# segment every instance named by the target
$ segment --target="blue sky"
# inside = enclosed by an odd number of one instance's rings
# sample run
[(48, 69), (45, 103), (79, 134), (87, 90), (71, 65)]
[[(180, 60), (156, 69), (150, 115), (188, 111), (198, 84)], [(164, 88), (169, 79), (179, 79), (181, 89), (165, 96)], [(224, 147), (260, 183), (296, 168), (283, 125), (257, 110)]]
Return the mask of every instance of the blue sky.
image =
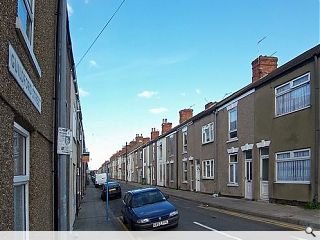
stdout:
[[(95, 170), (116, 151), (122, 148), (126, 141), (130, 142), (137, 133), (150, 137), (151, 128), (155, 127), (160, 130), (162, 119), (167, 118), (174, 126), (178, 124), (178, 110), (192, 106), (195, 115), (203, 110), (207, 101), (220, 101), (226, 93), (234, 92), (251, 82), (251, 62), (259, 55), (268, 55), (273, 54), (279, 58), (279, 66), (283, 64), (319, 43), (319, 0), (241, 0), (126, 0), (123, 6), (100, 37), (89, 53), (77, 68), (78, 83), (81, 90), (81, 100), (86, 142), (92, 157), (89, 167)], [(68, 0), (70, 24), (75, 62), (79, 61), (82, 55), (123, 0)], [(257, 47), (257, 42), (265, 36), (267, 37)]]

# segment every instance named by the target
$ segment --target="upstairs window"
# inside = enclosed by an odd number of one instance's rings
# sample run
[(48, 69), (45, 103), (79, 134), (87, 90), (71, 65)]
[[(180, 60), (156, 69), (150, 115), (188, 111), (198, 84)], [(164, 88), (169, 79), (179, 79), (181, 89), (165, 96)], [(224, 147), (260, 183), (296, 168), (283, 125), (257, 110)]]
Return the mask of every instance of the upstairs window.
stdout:
[(32, 45), (33, 30), (34, 12), (34, 0), (18, 0), (18, 11), (17, 16), (19, 20), (20, 21), (22, 34), (23, 34), (25, 39), (29, 45)]
[(214, 139), (214, 123), (210, 123), (202, 127), (202, 144), (205, 144), (213, 141)]
[(310, 106), (310, 73), (308, 73), (295, 79), (280, 86), (275, 89), (275, 106), (276, 104), (275, 111), (276, 111), (275, 115), (278, 116), (284, 115), (293, 112), (306, 108)]
[(237, 138), (237, 107), (230, 109), (229, 112), (229, 139), (233, 139)]
[(183, 153), (187, 152), (187, 131), (183, 131), (182, 133), (183, 137)]

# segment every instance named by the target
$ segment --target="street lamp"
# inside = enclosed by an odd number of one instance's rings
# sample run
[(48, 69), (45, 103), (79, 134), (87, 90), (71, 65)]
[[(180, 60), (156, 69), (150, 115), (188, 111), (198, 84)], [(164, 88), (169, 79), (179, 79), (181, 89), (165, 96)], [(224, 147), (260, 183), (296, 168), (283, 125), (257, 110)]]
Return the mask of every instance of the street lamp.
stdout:
[(128, 158), (127, 153), (127, 141), (126, 144), (126, 149), (125, 147), (126, 151), (126, 157), (125, 172), (126, 175), (125, 178), (126, 184), (128, 181), (128, 168), (127, 164), (128, 166), (128, 161), (127, 156)]

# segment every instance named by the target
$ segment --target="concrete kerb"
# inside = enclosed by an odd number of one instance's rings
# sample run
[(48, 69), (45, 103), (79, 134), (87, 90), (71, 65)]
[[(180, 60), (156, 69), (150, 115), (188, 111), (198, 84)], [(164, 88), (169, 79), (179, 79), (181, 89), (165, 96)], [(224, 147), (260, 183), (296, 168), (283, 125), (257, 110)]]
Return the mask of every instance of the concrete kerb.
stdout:
[[(168, 189), (164, 187), (158, 186), (146, 185), (142, 185), (138, 183), (133, 183), (131, 182), (126, 184), (131, 185), (137, 187), (142, 186), (140, 187), (145, 187), (150, 186), (160, 188), (162, 191), (170, 196), (170, 195), (180, 199), (189, 200), (193, 201), (202, 205), (207, 205), (210, 207), (219, 208), (223, 210), (227, 210), (232, 211), (238, 213), (264, 218), (272, 220), (280, 221), (282, 222), (294, 224), (302, 226), (311, 226), (316, 230), (320, 229), (320, 222), (318, 223), (310, 222), (303, 219), (297, 219), (278, 216), (271, 215), (264, 213), (261, 210), (260, 212), (254, 211), (249, 211), (237, 208), (232, 208), (234, 207), (219, 204), (201, 200), (194, 198), (172, 193), (172, 191), (177, 189)], [(184, 191), (182, 190), (177, 190), (180, 191)]]

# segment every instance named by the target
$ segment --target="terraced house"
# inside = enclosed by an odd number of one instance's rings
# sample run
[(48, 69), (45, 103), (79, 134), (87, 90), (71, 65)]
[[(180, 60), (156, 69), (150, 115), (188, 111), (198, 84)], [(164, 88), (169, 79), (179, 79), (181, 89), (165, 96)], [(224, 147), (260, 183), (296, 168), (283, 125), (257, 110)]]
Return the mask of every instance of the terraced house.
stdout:
[[(293, 204), (312, 201), (319, 202), (320, 186), (319, 188), (320, 174), (319, 158), (320, 152), (320, 134), (319, 130), (320, 118), (319, 86), (320, 82), (319, 67), (320, 45), (318, 45), (278, 68), (278, 58), (270, 56), (260, 56), (252, 62), (252, 79), (248, 85), (219, 102), (208, 103), (203, 111), (194, 116), (192, 109), (185, 109), (180, 111), (180, 120), (179, 125), (173, 128), (164, 118), (162, 125), (162, 132), (160, 136), (151, 137), (151, 141), (142, 147), (149, 159), (143, 163), (150, 167), (150, 157), (155, 165), (156, 180), (151, 184), (172, 188), (209, 193), (217, 193), (224, 196)], [(150, 173), (143, 168), (143, 177)], [(141, 182), (139, 178), (132, 181)]]
[[(81, 110), (73, 59), (67, 15), (66, 1), (58, 5), (58, 1), (18, 0), (0, 2), (0, 14), (1, 18), (0, 31), (1, 60), (0, 69), (1, 80), (0, 85), (0, 156), (0, 230), (40, 230), (44, 231), (72, 229), (73, 222), (83, 193), (86, 170), (87, 160), (82, 161), (82, 156), (85, 151), (85, 144)], [(66, 178), (65, 185), (71, 186), (58, 193), (61, 183), (58, 177), (57, 162), (58, 156), (57, 149), (58, 127), (57, 120), (59, 114), (64, 114), (66, 121), (65, 127), (70, 131), (68, 136), (70, 151), (65, 155), (66, 163), (69, 168), (59, 176)], [(60, 84), (62, 78), (66, 86), (63, 92), (65, 97), (64, 106), (69, 105), (63, 111), (59, 110), (59, 100), (58, 91)], [(58, 45), (66, 50), (60, 54), (66, 60), (62, 63), (58, 57)], [(65, 197), (65, 209), (60, 208), (58, 203), (61, 196)], [(58, 42), (58, 28), (63, 30), (63, 42)], [(63, 216), (58, 214), (59, 209), (63, 210)], [(65, 221), (61, 222), (62, 216)]]

